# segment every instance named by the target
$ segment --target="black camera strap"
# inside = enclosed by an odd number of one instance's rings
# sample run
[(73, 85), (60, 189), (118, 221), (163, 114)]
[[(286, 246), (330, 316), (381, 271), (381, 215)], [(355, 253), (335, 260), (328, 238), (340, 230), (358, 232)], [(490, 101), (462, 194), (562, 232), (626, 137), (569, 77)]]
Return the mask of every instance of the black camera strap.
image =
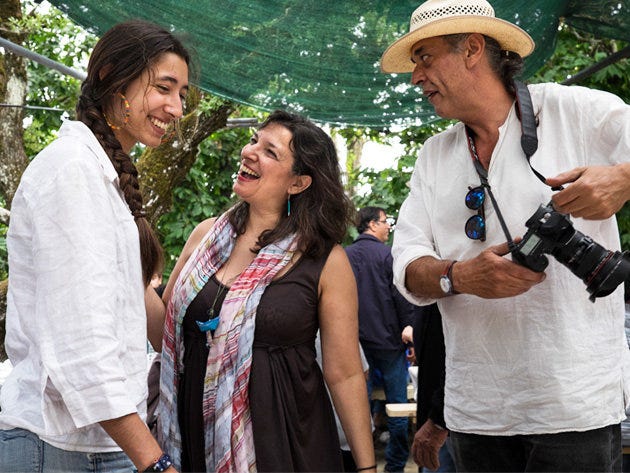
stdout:
[[(532, 155), (536, 152), (538, 145), (536, 126), (536, 119), (533, 110), (533, 106), (530, 93), (526, 85), (519, 81), (514, 81), (514, 85), (516, 93), (516, 103), (522, 131), (521, 140), (521, 146), (525, 154), (528, 161)], [(534, 171), (536, 175), (540, 177), (540, 174)]]
[[(531, 164), (530, 158), (536, 151), (538, 147), (537, 130), (536, 132), (537, 125), (530, 93), (526, 85), (522, 82), (518, 81), (513, 82), (516, 94), (516, 103), (518, 115), (521, 123), (521, 146), (530, 167), (533, 172), (544, 184), (548, 185), (545, 177), (534, 168)], [(562, 190), (562, 186), (552, 187), (553, 191)]]

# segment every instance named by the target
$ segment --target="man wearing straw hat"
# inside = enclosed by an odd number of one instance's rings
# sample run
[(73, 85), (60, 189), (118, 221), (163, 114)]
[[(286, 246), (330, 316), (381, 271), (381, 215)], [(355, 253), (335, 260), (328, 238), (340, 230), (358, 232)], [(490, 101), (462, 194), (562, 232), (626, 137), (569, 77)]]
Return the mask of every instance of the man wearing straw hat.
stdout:
[(413, 446), (414, 459), (421, 464), (434, 465), (435, 455), (446, 436), (441, 427), (450, 430), (457, 471), (620, 471), (620, 421), (625, 418), (623, 366), (627, 366), (628, 352), (623, 333), (624, 316), (623, 287), (591, 302), (581, 278), (551, 255), (543, 273), (513, 262), (510, 254), (527, 230), (525, 223), (539, 207), (553, 201), (554, 212), (572, 215), (571, 225), (613, 253), (621, 245), (614, 215), (630, 197), (630, 107), (614, 95), (580, 87), (567, 87), (555, 84), (518, 85), (512, 81), (535, 43), (520, 27), (495, 17), (493, 7), (484, 0), (428, 0), (411, 14), (410, 32), (393, 43), (382, 56), (381, 69), (389, 73), (411, 72), (411, 83), (422, 87), (423, 96), (441, 117), (460, 120), (453, 127), (427, 140), (419, 154), (410, 183), (410, 194), (401, 208), (393, 244), (395, 284), (414, 304), (425, 305), (437, 301), (443, 318), (446, 352), (446, 373), (444, 407), (445, 426), (422, 425)]

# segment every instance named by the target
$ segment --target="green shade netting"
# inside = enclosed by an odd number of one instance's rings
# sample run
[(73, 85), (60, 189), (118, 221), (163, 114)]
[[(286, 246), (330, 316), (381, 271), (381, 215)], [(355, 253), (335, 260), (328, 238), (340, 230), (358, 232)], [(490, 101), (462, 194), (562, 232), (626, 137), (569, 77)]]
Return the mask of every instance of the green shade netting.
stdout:
[[(410, 74), (390, 75), (379, 72), (379, 60), (382, 53), (392, 41), (407, 32), (411, 12), (422, 2), (402, 0), (334, 0), (49, 0), (79, 25), (98, 35), (116, 23), (131, 18), (143, 18), (163, 25), (182, 35), (187, 45), (192, 48), (201, 70), (196, 82), (204, 91), (264, 110), (282, 108), (305, 114), (314, 120), (334, 124), (379, 127), (395, 124), (421, 124), (436, 120), (432, 107), (422, 97), (418, 88), (409, 85)], [(630, 41), (630, 8), (627, 0), (614, 1), (556, 0), (494, 0), (493, 4), (497, 16), (517, 24), (530, 33), (537, 45), (534, 54), (526, 59), (524, 77), (532, 76), (553, 53), (560, 16), (576, 28), (604, 37)]]

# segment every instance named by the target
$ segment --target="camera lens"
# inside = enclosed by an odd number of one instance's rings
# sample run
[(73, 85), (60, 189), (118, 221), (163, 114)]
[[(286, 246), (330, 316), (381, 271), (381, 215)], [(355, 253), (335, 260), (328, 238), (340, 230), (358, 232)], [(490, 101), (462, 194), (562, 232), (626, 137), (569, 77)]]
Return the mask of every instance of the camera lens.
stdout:
[(610, 251), (595, 242), (589, 237), (576, 230), (569, 240), (563, 245), (554, 249), (552, 253), (554, 257), (572, 271), (576, 276), (580, 277), (587, 286), (587, 290), (591, 295), (589, 300), (593, 301), (598, 297), (604, 297), (613, 292), (619, 284), (630, 277), (630, 260), (622, 253), (618, 251), (614, 252)]
[(587, 290), (591, 295), (589, 299), (593, 301), (598, 297), (603, 297), (608, 295), (614, 291), (619, 284), (630, 279), (630, 261), (625, 253), (618, 252), (609, 252), (610, 254), (602, 263), (600, 269), (592, 274), (591, 278), (587, 282)]

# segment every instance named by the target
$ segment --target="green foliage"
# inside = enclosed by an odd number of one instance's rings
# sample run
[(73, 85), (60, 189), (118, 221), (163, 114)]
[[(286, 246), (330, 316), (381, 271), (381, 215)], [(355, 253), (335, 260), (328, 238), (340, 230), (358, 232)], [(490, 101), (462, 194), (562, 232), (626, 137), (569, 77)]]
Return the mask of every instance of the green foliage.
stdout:
[[(553, 55), (547, 62), (529, 81), (533, 83), (546, 82), (556, 82), (561, 83), (575, 75), (627, 46), (624, 42), (616, 40), (598, 39), (588, 34), (579, 32), (563, 23), (559, 29), (557, 46)], [(630, 62), (627, 58), (610, 65), (590, 76), (580, 81), (577, 85), (608, 91), (622, 98), (626, 103), (630, 102)]]
[[(409, 192), (408, 184), (419, 149), (427, 138), (446, 129), (452, 122), (444, 120), (419, 127), (411, 127), (403, 130), (396, 134), (405, 149), (404, 154), (396, 159), (391, 167), (378, 172), (368, 168), (357, 170), (348, 174), (349, 180), (358, 191), (352, 198), (357, 208), (368, 206), (376, 206), (384, 208), (389, 216), (397, 217), (400, 206)], [(368, 188), (370, 192), (361, 192)], [(388, 134), (387, 130), (381, 133)]]
[(630, 204), (626, 203), (622, 209), (617, 213), (616, 217), (617, 217), (620, 234), (622, 248), (627, 251), (630, 251)]

